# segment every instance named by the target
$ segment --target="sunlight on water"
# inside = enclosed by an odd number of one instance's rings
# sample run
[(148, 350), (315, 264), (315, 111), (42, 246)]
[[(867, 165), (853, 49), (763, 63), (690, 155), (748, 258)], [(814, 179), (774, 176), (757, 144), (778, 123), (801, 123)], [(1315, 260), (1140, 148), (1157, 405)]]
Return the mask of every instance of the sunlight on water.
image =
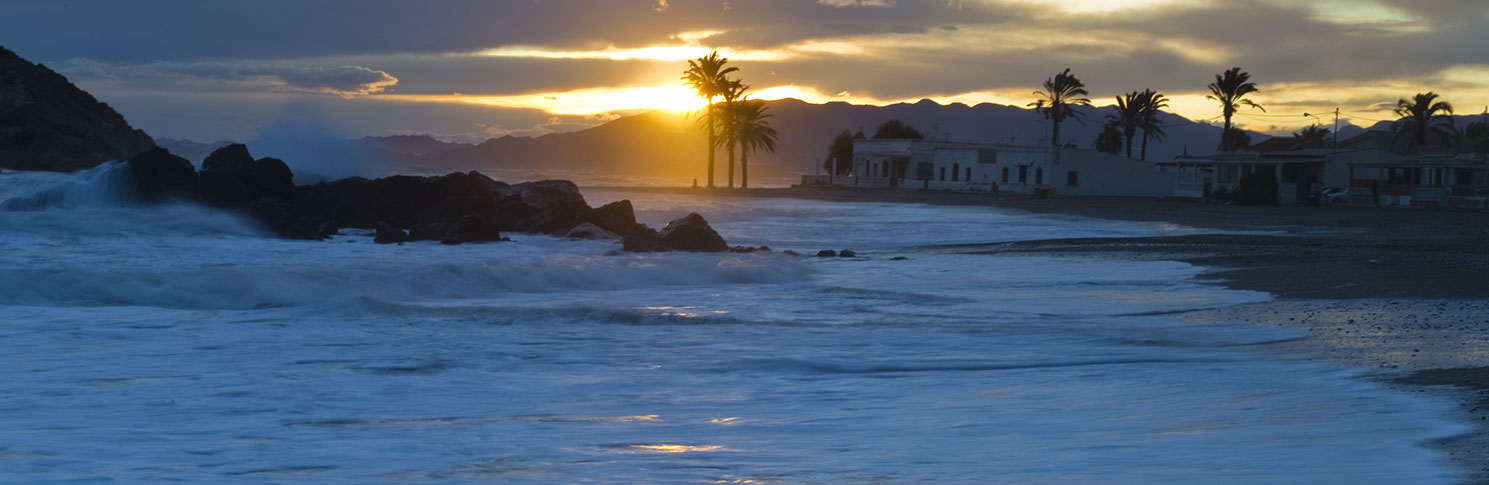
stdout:
[(629, 448), (633, 450), (661, 453), (681, 453), (704, 452), (726, 451), (724, 447), (713, 445), (689, 445), (667, 444), (656, 444), (652, 445), (630, 445)]

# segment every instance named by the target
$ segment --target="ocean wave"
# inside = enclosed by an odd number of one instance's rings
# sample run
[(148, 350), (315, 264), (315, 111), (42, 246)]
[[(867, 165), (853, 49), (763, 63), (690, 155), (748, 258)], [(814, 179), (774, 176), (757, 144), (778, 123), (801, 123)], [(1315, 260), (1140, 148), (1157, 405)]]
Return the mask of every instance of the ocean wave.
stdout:
[[(89, 261), (46, 260), (40, 257), (20, 261), (0, 259), (0, 286), (10, 290), (0, 293), (0, 304), (51, 306), (143, 306), (190, 309), (245, 309), (302, 306), (371, 298), (391, 302), (498, 298), (512, 294), (536, 294), (715, 285), (784, 283), (808, 279), (810, 268), (792, 258), (770, 254), (554, 254), (554, 240), (546, 244), (534, 235), (532, 245), (522, 248), (519, 243), (449, 247), (435, 244), (402, 246), (263, 240), (245, 241), (245, 245), (211, 244), (214, 254), (189, 254), (142, 245), (137, 260), (94, 265)], [(593, 250), (592, 246), (575, 243), (575, 248)]]

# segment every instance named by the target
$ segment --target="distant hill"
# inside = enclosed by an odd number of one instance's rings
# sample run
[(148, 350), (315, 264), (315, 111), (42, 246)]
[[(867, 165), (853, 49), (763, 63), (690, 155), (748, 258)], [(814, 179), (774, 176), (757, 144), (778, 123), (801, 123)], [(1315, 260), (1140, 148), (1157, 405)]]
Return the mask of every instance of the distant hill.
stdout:
[(111, 160), (127, 158), (154, 147), (154, 141), (142, 131), (133, 129), (119, 113), (43, 65), (30, 63), (13, 52), (0, 47), (0, 168), (22, 170), (73, 171), (89, 168)]
[[(476, 145), (459, 145), (421, 155), (422, 165), (455, 169), (508, 168), (586, 170), (615, 175), (649, 175), (681, 183), (696, 177), (703, 183), (705, 160), (705, 136), (693, 121), (671, 112), (654, 111), (618, 119), (583, 131), (534, 137), (498, 137)], [(1050, 122), (1031, 109), (993, 104), (970, 106), (962, 104), (941, 105), (929, 100), (879, 107), (843, 103), (811, 104), (792, 99), (768, 101), (772, 124), (781, 135), (777, 152), (757, 154), (751, 161), (752, 178), (758, 181), (772, 177), (782, 180), (800, 173), (814, 173), (831, 137), (842, 130), (864, 130), (870, 137), (877, 124), (896, 118), (914, 126), (932, 138), (1025, 145), (1048, 145)], [(1162, 114), (1167, 137), (1149, 142), (1148, 160), (1168, 160), (1184, 152), (1207, 153), (1215, 151), (1221, 127), (1194, 122), (1175, 114)], [(1065, 121), (1061, 136), (1081, 147), (1089, 147), (1113, 108), (1077, 108), (1086, 122)], [(727, 156), (721, 151), (717, 157), (715, 183), (724, 184)], [(1252, 132), (1253, 141), (1266, 140), (1268, 135)]]
[[(705, 136), (695, 120), (667, 111), (652, 111), (623, 117), (589, 129), (531, 137), (502, 136), (477, 144), (448, 143), (426, 135), (367, 137), (351, 140), (299, 135), (294, 129), (247, 143), (258, 153), (285, 159), (306, 179), (299, 182), (354, 175), (377, 176), (400, 172), (438, 172), (456, 170), (513, 170), (538, 171), (511, 175), (515, 177), (565, 177), (585, 183), (651, 183), (686, 185), (695, 178), (705, 184)], [(941, 105), (928, 100), (880, 107), (842, 103), (812, 104), (789, 99), (768, 102), (771, 122), (781, 135), (776, 153), (757, 153), (750, 162), (754, 185), (779, 185), (792, 182), (798, 174), (814, 173), (830, 139), (839, 131), (864, 129), (870, 137), (877, 125), (893, 118), (911, 124), (932, 138), (1025, 145), (1048, 145), (1050, 122), (1029, 108), (990, 104), (971, 106), (961, 104)], [(1148, 160), (1168, 160), (1187, 151), (1193, 154), (1214, 153), (1221, 127), (1192, 121), (1167, 112), (1160, 117), (1165, 125), (1166, 138), (1149, 141)], [(1077, 108), (1085, 122), (1067, 121), (1062, 125), (1062, 136), (1079, 147), (1088, 148), (1114, 108)], [(722, 150), (717, 154), (715, 184), (723, 185), (727, 179), (727, 156)], [(162, 144), (176, 152), (178, 140), (161, 140)], [(1266, 141), (1270, 136), (1252, 132), (1253, 143)]]
[(361, 144), (370, 148), (387, 152), (408, 155), (421, 156), (428, 153), (451, 149), (465, 145), (457, 143), (442, 141), (428, 135), (393, 135), (395, 136), (371, 137), (365, 137), (358, 140)]
[(202, 143), (184, 139), (156, 138), (155, 142), (156, 146), (163, 148), (175, 155), (179, 156), (199, 165), (212, 151), (234, 142), (228, 141), (219, 141), (207, 143)]

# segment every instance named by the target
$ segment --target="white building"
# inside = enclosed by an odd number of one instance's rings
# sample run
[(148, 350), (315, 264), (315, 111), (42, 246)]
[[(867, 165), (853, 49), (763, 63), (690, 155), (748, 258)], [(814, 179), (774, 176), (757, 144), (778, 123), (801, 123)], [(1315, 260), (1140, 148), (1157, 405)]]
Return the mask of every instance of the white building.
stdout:
[(1031, 194), (1041, 191), (1052, 191), (1061, 195), (1162, 197), (1173, 195), (1178, 175), (1157, 170), (1153, 163), (1083, 149), (968, 143), (928, 140), (855, 140), (851, 174), (834, 177), (803, 177), (806, 183), (827, 183), (868, 188), (890, 188), (971, 191), (993, 191)]

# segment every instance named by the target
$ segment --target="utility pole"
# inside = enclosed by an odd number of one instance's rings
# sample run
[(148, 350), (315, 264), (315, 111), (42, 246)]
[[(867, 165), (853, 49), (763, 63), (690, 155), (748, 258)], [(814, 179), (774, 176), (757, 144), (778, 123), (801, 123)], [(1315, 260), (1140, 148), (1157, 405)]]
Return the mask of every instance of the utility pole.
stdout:
[(1340, 110), (1338, 106), (1334, 111), (1334, 126), (1332, 154), (1337, 157), (1338, 140), (1339, 130), (1339, 122)]

